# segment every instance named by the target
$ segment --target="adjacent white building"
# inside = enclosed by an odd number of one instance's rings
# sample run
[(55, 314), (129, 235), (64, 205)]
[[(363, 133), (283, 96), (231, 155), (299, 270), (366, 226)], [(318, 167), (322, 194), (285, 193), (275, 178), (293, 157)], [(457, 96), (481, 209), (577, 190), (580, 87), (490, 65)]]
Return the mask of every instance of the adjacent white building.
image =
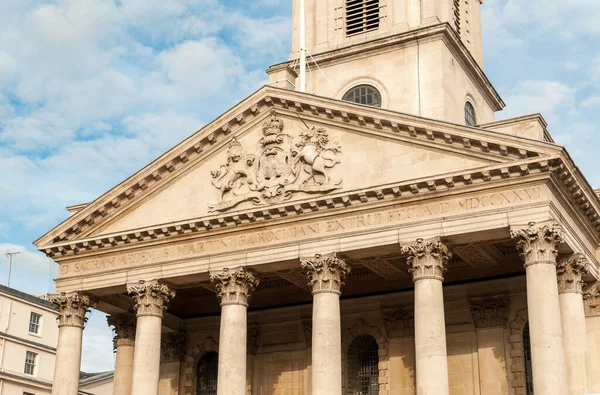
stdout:
[(34, 395), (51, 394), (52, 382), (54, 370), (58, 332), (56, 321), (57, 313), (52, 304), (46, 300), (0, 285), (0, 395)]

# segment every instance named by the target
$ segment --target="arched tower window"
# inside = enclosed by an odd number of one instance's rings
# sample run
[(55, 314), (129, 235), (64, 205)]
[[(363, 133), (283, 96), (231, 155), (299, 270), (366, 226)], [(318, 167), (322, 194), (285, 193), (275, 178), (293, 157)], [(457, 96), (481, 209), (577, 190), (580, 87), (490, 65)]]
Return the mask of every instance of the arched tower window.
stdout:
[(217, 395), (218, 362), (218, 352), (209, 352), (202, 357), (198, 363), (197, 368), (197, 386), (196, 395)]
[(473, 127), (477, 126), (475, 111), (474, 107), (471, 102), (467, 101), (465, 104), (464, 110), (465, 114), (465, 122), (467, 126), (471, 126)]
[(530, 339), (529, 324), (527, 322), (523, 330), (523, 357), (525, 372), (525, 386), (527, 395), (533, 395), (534, 393), (533, 385), (532, 368), (531, 350)]
[(348, 371), (348, 395), (379, 395), (379, 370), (378, 345), (375, 339), (369, 335), (362, 335), (355, 338), (350, 345), (348, 349), (347, 361)]
[(381, 107), (382, 103), (381, 93), (374, 87), (370, 85), (363, 84), (354, 87), (344, 94), (342, 100), (355, 103), (377, 107)]

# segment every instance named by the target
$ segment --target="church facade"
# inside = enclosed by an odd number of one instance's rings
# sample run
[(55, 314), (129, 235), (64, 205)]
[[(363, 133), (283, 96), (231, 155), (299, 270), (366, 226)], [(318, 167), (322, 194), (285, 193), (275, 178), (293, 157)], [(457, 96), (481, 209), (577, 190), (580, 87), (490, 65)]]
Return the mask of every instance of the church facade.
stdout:
[[(307, 93), (297, 91), (301, 25), (294, 21), (292, 56), (267, 70), (271, 82), (92, 203), (70, 207), (71, 216), (34, 243), (60, 266), (56, 294), (49, 297), (59, 308), (59, 333), (53, 395), (77, 395), (85, 313), (92, 307), (107, 313), (115, 334), (114, 395), (570, 395), (600, 392), (600, 191), (593, 190), (563, 147), (554, 144), (539, 113), (496, 122), (493, 115), (505, 105), (484, 73), (479, 11), (481, 2), (473, 0), (306, 0)], [(293, 0), (296, 22), (301, 1)]]

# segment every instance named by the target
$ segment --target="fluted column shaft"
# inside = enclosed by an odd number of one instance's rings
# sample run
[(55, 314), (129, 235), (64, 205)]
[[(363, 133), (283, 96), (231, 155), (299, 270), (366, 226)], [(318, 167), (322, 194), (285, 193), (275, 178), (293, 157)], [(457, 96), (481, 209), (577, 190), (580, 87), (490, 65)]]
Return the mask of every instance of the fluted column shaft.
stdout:
[(562, 323), (569, 390), (569, 395), (579, 395), (585, 393), (587, 385), (587, 366), (586, 362), (587, 336), (585, 316), (582, 292), (583, 279), (588, 272), (588, 265), (585, 257), (581, 254), (575, 254), (570, 257), (559, 262), (557, 266), (559, 300), (561, 311)]
[(517, 241), (517, 248), (523, 259), (526, 273), (528, 313), (531, 344), (533, 382), (535, 395), (568, 395), (568, 383), (561, 313), (557, 282), (556, 259), (558, 246), (562, 241), (562, 230), (560, 226), (554, 223), (542, 224), (538, 225), (533, 222), (524, 227), (511, 229), (511, 236)]
[(443, 292), (442, 284), (448, 260), (452, 255), (444, 244), (437, 239), (426, 241), (419, 238), (415, 244), (402, 247), (403, 253), (408, 254), (407, 261), (415, 286), (414, 294), (415, 352), (416, 378), (416, 392), (420, 395), (449, 395), (449, 387), (446, 338)]
[(49, 301), (58, 306), (58, 322), (59, 330), (52, 393), (54, 395), (77, 395), (79, 391), (79, 383), (83, 330), (88, 310), (95, 307), (95, 302), (88, 296), (78, 292), (71, 292), (52, 295), (48, 296)]
[(157, 395), (160, 373), (161, 336), (163, 315), (169, 302), (174, 298), (175, 294), (169, 287), (156, 281), (141, 281), (137, 284), (128, 285), (127, 290), (134, 300), (134, 307), (137, 317), (134, 353), (131, 395)]
[(247, 309), (251, 295), (260, 282), (253, 273), (242, 267), (232, 270), (228, 269), (211, 274), (211, 281), (215, 286), (221, 305), (221, 318), (219, 346), (217, 395), (245, 395), (246, 391), (247, 317)]
[(313, 258), (302, 261), (302, 267), (306, 272), (313, 295), (312, 340), (312, 394), (325, 395), (341, 395), (342, 391), (341, 327), (340, 308), (340, 303), (339, 299), (346, 275), (350, 271), (350, 267), (335, 254), (325, 256), (317, 255)]
[(135, 338), (136, 322), (136, 318), (134, 314), (121, 314), (107, 317), (108, 324), (113, 327), (114, 335), (113, 342), (114, 350), (116, 354), (115, 368), (113, 384), (113, 395), (131, 395), (132, 387)]

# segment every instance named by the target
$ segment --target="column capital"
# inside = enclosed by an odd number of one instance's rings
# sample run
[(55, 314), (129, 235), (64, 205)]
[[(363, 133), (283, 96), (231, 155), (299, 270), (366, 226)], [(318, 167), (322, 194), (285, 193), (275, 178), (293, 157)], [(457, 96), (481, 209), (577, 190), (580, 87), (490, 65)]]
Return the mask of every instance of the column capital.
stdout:
[(312, 258), (301, 260), (301, 265), (308, 278), (308, 284), (312, 291), (312, 294), (325, 293), (335, 293), (339, 295), (344, 284), (347, 274), (351, 271), (351, 267), (342, 259), (338, 257), (337, 253), (326, 255), (317, 254)]
[(180, 361), (181, 359), (186, 339), (185, 333), (181, 332), (175, 332), (173, 333), (167, 333), (162, 335), (161, 340), (161, 352), (160, 359), (161, 363), (176, 362)]
[(536, 222), (530, 222), (527, 226), (511, 228), (510, 233), (512, 238), (516, 240), (517, 245), (517, 249), (523, 260), (525, 268), (532, 264), (537, 264), (541, 263), (548, 264), (556, 264), (556, 257), (558, 253), (558, 245), (563, 242), (563, 233), (562, 226), (553, 221), (543, 224), (536, 224)]
[(57, 318), (58, 322), (58, 327), (78, 327), (83, 329), (87, 319), (86, 314), (91, 308), (95, 308), (97, 306), (97, 302), (88, 295), (77, 291), (73, 292), (62, 292), (58, 294), (48, 294), (48, 301), (49, 301), (58, 307), (59, 314)]
[(222, 306), (227, 305), (241, 305), (248, 307), (252, 294), (261, 281), (251, 271), (244, 267), (240, 267), (233, 269), (225, 268), (222, 271), (210, 274), (210, 278), (217, 291), (217, 295)]
[(588, 271), (588, 263), (584, 254), (576, 253), (559, 261), (557, 265), (557, 270), (558, 288), (559, 294), (564, 293), (582, 293), (583, 279), (586, 275)]
[(447, 263), (452, 257), (452, 253), (444, 243), (438, 238), (427, 240), (422, 238), (418, 238), (415, 243), (408, 245), (402, 246), (401, 250), (403, 254), (407, 254), (407, 264), (409, 268), (409, 272), (413, 274), (413, 282), (422, 279), (437, 279), (443, 282), (447, 267)]
[(589, 317), (594, 316), (600, 316), (600, 282), (597, 282), (591, 285), (586, 285), (583, 289), (583, 297), (584, 301), (585, 315)]
[(475, 326), (477, 329), (497, 327), (502, 327), (506, 326), (507, 320), (508, 295), (499, 295), (495, 296), (488, 296), (476, 298), (469, 298), (470, 308)]
[(395, 309), (383, 310), (382, 313), (387, 333), (389, 338), (398, 337), (410, 337), (414, 336), (414, 306), (404, 306)]
[(124, 313), (120, 314), (107, 316), (107, 321), (108, 325), (113, 327), (112, 329), (114, 334), (113, 339), (113, 351), (116, 351), (119, 346), (128, 346), (133, 347), (135, 343), (136, 323), (136, 316), (132, 313)]
[(175, 296), (176, 292), (170, 289), (167, 285), (163, 284), (156, 280), (148, 281), (141, 280), (136, 284), (131, 284), (127, 285), (127, 291), (129, 295), (131, 295), (134, 301), (134, 309), (137, 316), (152, 316), (163, 317), (164, 312), (170, 302)]

